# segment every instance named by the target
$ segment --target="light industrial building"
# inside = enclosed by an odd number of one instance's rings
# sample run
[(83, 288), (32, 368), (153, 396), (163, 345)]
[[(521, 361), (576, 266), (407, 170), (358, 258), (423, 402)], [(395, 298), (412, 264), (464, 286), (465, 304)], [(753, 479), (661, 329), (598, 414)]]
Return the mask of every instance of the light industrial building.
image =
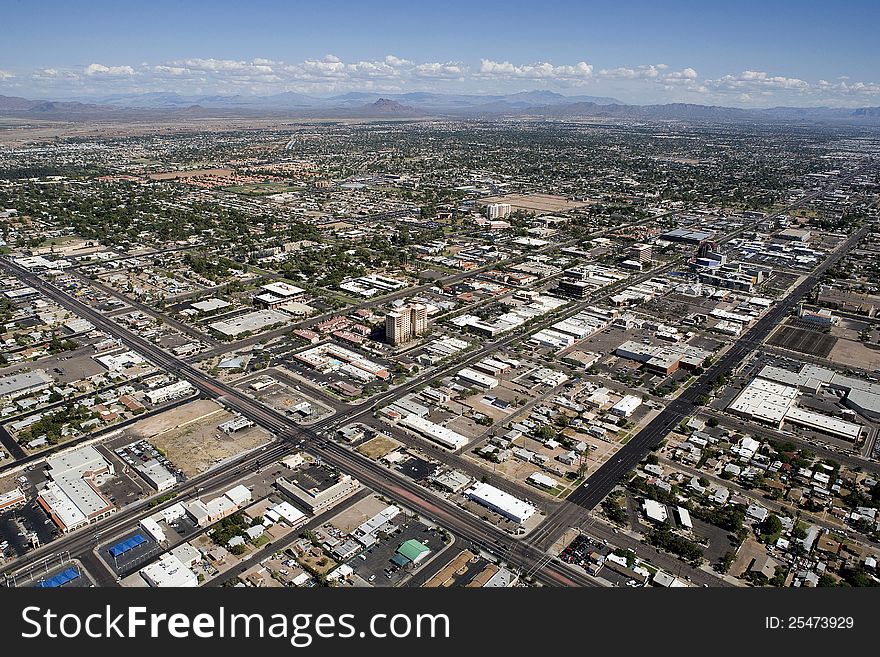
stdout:
[(37, 369), (29, 371), (0, 378), (0, 399), (5, 400), (10, 400), (38, 392), (44, 390), (55, 382), (44, 370)]

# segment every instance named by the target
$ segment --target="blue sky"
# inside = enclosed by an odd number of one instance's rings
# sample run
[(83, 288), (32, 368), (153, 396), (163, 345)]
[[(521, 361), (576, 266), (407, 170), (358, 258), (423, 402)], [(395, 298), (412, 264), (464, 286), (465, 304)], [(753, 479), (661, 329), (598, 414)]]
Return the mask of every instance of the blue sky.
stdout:
[(545, 88), (571, 95), (611, 95), (627, 102), (697, 102), (744, 106), (801, 105), (880, 106), (880, 48), (876, 31), (880, 21), (880, 1), (819, 3), (782, 1), (696, 2), (457, 1), (301, 2), (154, 1), (149, 3), (0, 0), (0, 12), (5, 28), (0, 47), (0, 94), (36, 97), (79, 97), (169, 90), (185, 94), (228, 93), (257, 94), (291, 91), (320, 95), (356, 90), (500, 93)]

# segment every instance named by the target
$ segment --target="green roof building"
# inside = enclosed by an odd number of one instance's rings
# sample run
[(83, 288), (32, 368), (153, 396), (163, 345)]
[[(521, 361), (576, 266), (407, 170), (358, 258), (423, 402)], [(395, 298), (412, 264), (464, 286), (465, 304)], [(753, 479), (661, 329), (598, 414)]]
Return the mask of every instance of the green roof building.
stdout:
[(393, 560), (400, 565), (408, 563), (417, 563), (430, 553), (430, 549), (420, 542), (414, 539), (411, 539), (404, 542), (398, 549)]

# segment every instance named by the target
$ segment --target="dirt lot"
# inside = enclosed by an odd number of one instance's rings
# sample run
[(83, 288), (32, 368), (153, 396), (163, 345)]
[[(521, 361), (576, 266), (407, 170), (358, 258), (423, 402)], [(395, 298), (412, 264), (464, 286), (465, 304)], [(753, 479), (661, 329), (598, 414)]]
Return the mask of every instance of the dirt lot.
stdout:
[(206, 471), (218, 463), (245, 451), (252, 449), (268, 441), (268, 435), (262, 428), (252, 427), (228, 436), (217, 429), (218, 425), (232, 418), (234, 415), (212, 400), (198, 400), (139, 422), (128, 429), (127, 433), (138, 439), (145, 439), (164, 452), (167, 458), (181, 468), (188, 477)]
[(535, 213), (544, 213), (563, 212), (589, 205), (592, 203), (570, 201), (564, 197), (546, 194), (511, 194), (502, 196), (490, 197), (479, 200), (481, 205), (494, 203), (505, 203), (510, 204), (512, 210), (523, 210)]
[(402, 445), (400, 443), (385, 435), (379, 435), (364, 443), (357, 448), (357, 451), (363, 454), (373, 460), (378, 460)]
[(832, 360), (843, 364), (868, 370), (873, 370), (880, 369), (880, 349), (872, 348), (860, 342), (849, 340), (839, 339), (828, 357)]
[(350, 532), (386, 508), (388, 504), (380, 500), (374, 496), (368, 496), (330, 519), (329, 523), (341, 531), (346, 533)]
[(327, 556), (318, 548), (312, 548), (312, 550), (298, 557), (299, 563), (308, 570), (310, 570), (318, 574), (325, 574), (329, 572), (338, 565), (338, 562)]

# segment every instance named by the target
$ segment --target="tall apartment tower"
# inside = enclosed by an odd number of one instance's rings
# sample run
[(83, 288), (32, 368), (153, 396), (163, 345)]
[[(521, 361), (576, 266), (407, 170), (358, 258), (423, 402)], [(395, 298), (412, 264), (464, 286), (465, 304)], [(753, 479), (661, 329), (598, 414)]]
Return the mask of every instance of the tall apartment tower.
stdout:
[(494, 203), (486, 206), (487, 219), (492, 220), (497, 220), (505, 218), (511, 214), (511, 205), (502, 203)]
[(385, 323), (386, 341), (392, 345), (398, 345), (409, 341), (412, 333), (410, 318), (410, 313), (401, 308), (401, 310), (390, 312), (385, 316)]
[(386, 341), (392, 345), (404, 344), (425, 333), (428, 325), (427, 312), (427, 305), (419, 303), (413, 303), (386, 314), (385, 323)]
[(410, 324), (413, 337), (420, 336), (426, 333), (428, 324), (428, 320), (427, 305), (420, 303), (416, 303), (409, 306), (410, 318)]

